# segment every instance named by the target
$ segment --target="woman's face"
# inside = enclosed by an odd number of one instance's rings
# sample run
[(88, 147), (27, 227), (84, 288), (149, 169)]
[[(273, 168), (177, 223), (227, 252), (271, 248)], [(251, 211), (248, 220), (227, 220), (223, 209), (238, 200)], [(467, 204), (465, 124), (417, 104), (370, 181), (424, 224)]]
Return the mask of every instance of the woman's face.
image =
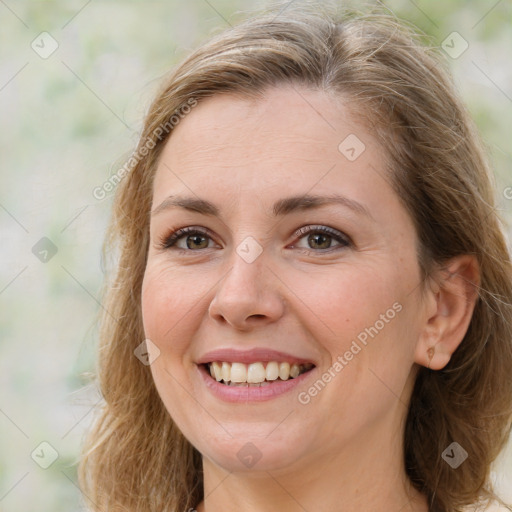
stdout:
[[(151, 371), (162, 401), (184, 435), (210, 462), (229, 470), (285, 470), (309, 467), (333, 457), (372, 457), (391, 446), (401, 449), (401, 428), (415, 372), (414, 350), (428, 313), (422, 301), (414, 226), (386, 177), (385, 153), (368, 129), (342, 105), (322, 92), (282, 86), (267, 91), (263, 100), (247, 100), (228, 94), (207, 99), (194, 108), (174, 130), (164, 150), (155, 175), (148, 259), (143, 283), (142, 304), (145, 335), (154, 344)], [(207, 363), (214, 363), (219, 376), (239, 382), (230, 386), (209, 375)], [(183, 227), (189, 229), (173, 240), (168, 237)], [(313, 367), (293, 379), (300, 362), (299, 371)]]

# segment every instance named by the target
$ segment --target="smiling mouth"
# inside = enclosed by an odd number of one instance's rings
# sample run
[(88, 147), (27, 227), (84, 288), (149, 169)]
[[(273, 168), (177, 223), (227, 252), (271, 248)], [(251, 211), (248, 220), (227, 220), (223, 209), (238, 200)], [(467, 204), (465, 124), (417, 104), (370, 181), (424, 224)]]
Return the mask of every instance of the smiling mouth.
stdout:
[(264, 362), (256, 362), (247, 364), (236, 362), (221, 362), (215, 361), (203, 365), (209, 375), (215, 380), (220, 383), (228, 386), (249, 387), (261, 387), (270, 385), (274, 383), (293, 379), (313, 369), (315, 365), (311, 363), (301, 364), (274, 361)]

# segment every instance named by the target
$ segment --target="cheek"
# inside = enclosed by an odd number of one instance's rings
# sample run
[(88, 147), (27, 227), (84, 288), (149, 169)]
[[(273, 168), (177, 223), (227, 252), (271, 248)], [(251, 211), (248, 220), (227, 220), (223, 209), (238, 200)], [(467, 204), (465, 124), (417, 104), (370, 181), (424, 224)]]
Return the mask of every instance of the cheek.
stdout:
[(192, 334), (187, 330), (194, 311), (194, 306), (197, 302), (199, 290), (190, 283), (190, 277), (184, 277), (168, 265), (148, 263), (142, 285), (141, 302), (144, 332), (146, 337), (156, 344), (159, 350), (159, 355), (152, 363), (150, 367), (153, 379), (159, 394), (173, 420), (185, 431), (189, 430), (188, 419), (190, 415), (190, 395), (185, 391), (187, 376), (184, 363)]
[(181, 352), (185, 350), (187, 345), (187, 339), (183, 331), (190, 322), (190, 318), (194, 316), (194, 309), (200, 301), (201, 296), (205, 294), (209, 287), (207, 280), (196, 271), (192, 274), (192, 270), (184, 269), (178, 270), (166, 263), (154, 263), (148, 262), (142, 286), (141, 302), (144, 330), (147, 338), (157, 343), (161, 350), (170, 350), (174, 352)]
[[(359, 267), (348, 265), (335, 271), (331, 268), (326, 269), (325, 275), (315, 274), (305, 274), (299, 279), (295, 279), (293, 289), (294, 293), (305, 306), (302, 320), (307, 322), (308, 316), (312, 323), (310, 327), (313, 333), (324, 332), (325, 338), (333, 340), (329, 348), (331, 353), (346, 349), (345, 345), (360, 334), (380, 320), (380, 315), (386, 313), (400, 297), (400, 286), (396, 277), (391, 271), (387, 271), (380, 265)], [(390, 316), (395, 312), (391, 310)]]
[[(317, 275), (295, 280), (294, 292), (305, 305), (301, 319), (325, 350), (332, 366), (338, 360), (338, 369), (335, 373), (344, 377), (334, 379), (338, 384), (334, 386), (347, 402), (356, 396), (364, 395), (367, 402), (377, 397), (380, 402), (389, 394), (388, 386), (393, 392), (388, 398), (393, 398), (393, 393), (399, 395), (405, 384), (413, 363), (415, 340), (418, 336), (417, 328), (418, 306), (415, 302), (416, 293), (411, 294), (411, 285), (417, 277), (413, 266), (397, 268), (395, 264), (384, 265), (381, 259), (378, 263), (362, 266), (346, 266), (335, 271), (329, 268), (325, 276)], [(341, 355), (343, 370), (339, 365)]]

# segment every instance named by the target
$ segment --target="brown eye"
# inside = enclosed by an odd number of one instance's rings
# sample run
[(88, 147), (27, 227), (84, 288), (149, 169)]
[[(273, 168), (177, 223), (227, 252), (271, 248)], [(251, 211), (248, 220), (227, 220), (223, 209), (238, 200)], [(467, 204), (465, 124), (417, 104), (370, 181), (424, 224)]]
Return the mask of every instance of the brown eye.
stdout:
[[(317, 252), (340, 249), (348, 247), (353, 245), (349, 237), (338, 231), (326, 226), (306, 226), (296, 231), (295, 236), (301, 239), (305, 239), (307, 244), (307, 248), (294, 243), (294, 247), (308, 249), (313, 249)], [(333, 247), (333, 239), (335, 243)]]
[[(211, 240), (210, 235), (204, 230), (193, 227), (187, 227), (178, 230), (162, 238), (159, 245), (160, 249), (168, 249), (175, 248), (181, 250), (187, 250), (194, 251), (209, 248), (209, 244)], [(182, 241), (186, 242), (183, 245)]]
[[(207, 248), (209, 243), (208, 238), (208, 237), (198, 234), (194, 235), (189, 235), (185, 238), (186, 242), (187, 248), (192, 249), (200, 249)], [(205, 243), (206, 240), (206, 245)]]
[[(317, 233), (315, 234), (310, 234), (307, 239), (309, 244), (311, 248), (326, 249), (331, 246), (332, 236), (321, 233)], [(316, 247), (312, 246), (316, 244)]]

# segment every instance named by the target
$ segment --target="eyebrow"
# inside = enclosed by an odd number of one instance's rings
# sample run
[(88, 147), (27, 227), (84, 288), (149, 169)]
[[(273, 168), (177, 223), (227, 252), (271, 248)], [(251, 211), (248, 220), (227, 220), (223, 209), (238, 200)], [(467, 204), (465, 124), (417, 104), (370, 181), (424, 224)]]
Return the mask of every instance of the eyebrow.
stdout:
[[(360, 215), (363, 215), (373, 220), (375, 220), (365, 205), (339, 194), (326, 195), (328, 196), (310, 195), (293, 196), (281, 199), (275, 202), (272, 210), (274, 216), (282, 216), (294, 212), (307, 210), (320, 207), (326, 205), (337, 204), (345, 207)], [(179, 196), (169, 196), (150, 213), (154, 216), (166, 210), (176, 207), (206, 215), (220, 217), (220, 211), (218, 207), (209, 201), (200, 198)]]

